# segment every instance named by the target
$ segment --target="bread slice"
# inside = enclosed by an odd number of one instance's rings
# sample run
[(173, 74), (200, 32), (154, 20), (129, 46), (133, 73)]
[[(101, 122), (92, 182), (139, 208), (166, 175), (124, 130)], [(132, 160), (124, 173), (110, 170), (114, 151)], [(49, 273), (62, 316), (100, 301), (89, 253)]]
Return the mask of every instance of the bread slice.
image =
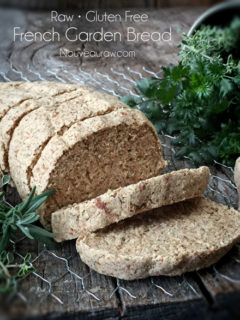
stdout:
[(237, 186), (239, 199), (239, 204), (238, 206), (240, 210), (240, 157), (239, 157), (236, 162), (234, 170), (234, 178), (236, 186)]
[(198, 169), (183, 169), (148, 179), (135, 184), (109, 191), (102, 195), (94, 199), (65, 207), (53, 213), (51, 217), (51, 222), (52, 230), (55, 235), (55, 240), (59, 242), (76, 238), (82, 233), (92, 232), (105, 227), (111, 224), (130, 217), (142, 212), (188, 199), (201, 196), (206, 189), (209, 178), (209, 170), (206, 166)]
[[(9, 108), (9, 109), (2, 118), (0, 124), (0, 166), (3, 170), (7, 171), (9, 170), (8, 159), (9, 145), (14, 131), (17, 126), (22, 118), (32, 111), (44, 105), (51, 105), (54, 103), (64, 101), (72, 97), (73, 93), (76, 89), (76, 85), (69, 85), (66, 87), (62, 85), (60, 86), (55, 83), (45, 83), (45, 84), (36, 88), (32, 85), (34, 89), (31, 94), (32, 98), (25, 98), (21, 100), (24, 102), (17, 103)], [(36, 90), (38, 93), (34, 94)]]
[(163, 160), (160, 141), (153, 126), (140, 111), (129, 109), (123, 110), (117, 110), (110, 113), (81, 121), (76, 123), (67, 130), (62, 136), (56, 135), (50, 140), (44, 149), (37, 163), (33, 169), (33, 176), (31, 180), (31, 187), (36, 186), (37, 193), (52, 189), (56, 189), (56, 194), (45, 202), (44, 214), (40, 217), (43, 225), (50, 224), (51, 217), (51, 213), (62, 207), (70, 204), (77, 203), (94, 198), (104, 193), (109, 189), (113, 189), (135, 183), (139, 181), (159, 175), (165, 167), (167, 163)]
[[(49, 104), (45, 104), (41, 107), (27, 114), (20, 122), (13, 133), (9, 149), (9, 163), (12, 180), (14, 180), (21, 198), (25, 199), (30, 191), (30, 182), (32, 175), (32, 170), (40, 157), (42, 151), (46, 146), (49, 140), (55, 135), (61, 135), (72, 125), (76, 122), (100, 115), (106, 114), (115, 110), (128, 108), (128, 106), (122, 103), (118, 98), (102, 93), (96, 91), (86, 86), (79, 86), (72, 95), (65, 97), (65, 101), (60, 102), (52, 98)], [(42, 98), (39, 102), (42, 103)]]
[(122, 279), (131, 280), (153, 276), (161, 275), (174, 276), (207, 267), (217, 262), (221, 257), (227, 253), (240, 237), (240, 212), (222, 205), (216, 203), (207, 198), (201, 197), (153, 210), (154, 211), (144, 213), (123, 221), (95, 233), (91, 233), (80, 236), (77, 241), (76, 246), (83, 262), (93, 269), (100, 273)]

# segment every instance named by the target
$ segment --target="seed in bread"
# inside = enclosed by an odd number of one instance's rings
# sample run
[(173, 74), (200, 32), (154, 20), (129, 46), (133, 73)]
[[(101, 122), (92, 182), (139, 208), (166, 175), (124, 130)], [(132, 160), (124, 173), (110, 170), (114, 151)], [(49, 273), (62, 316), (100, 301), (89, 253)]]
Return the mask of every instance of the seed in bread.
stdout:
[(91, 268), (100, 273), (122, 279), (130, 280), (160, 275), (174, 276), (207, 267), (217, 262), (221, 257), (227, 253), (230, 249), (240, 238), (240, 212), (222, 205), (216, 203), (207, 198), (201, 197), (153, 210), (154, 211), (140, 214), (96, 232), (83, 235), (78, 238), (76, 246), (82, 260)]
[[(61, 136), (56, 135), (50, 140), (44, 149), (37, 163), (33, 169), (33, 176), (31, 180), (31, 187), (36, 186), (36, 190), (38, 194), (50, 189), (56, 190), (56, 194), (45, 202), (44, 215), (40, 217), (43, 224), (50, 223), (51, 218), (50, 213), (64, 206), (94, 198), (110, 189), (115, 189), (121, 186), (125, 186), (160, 174), (167, 164), (163, 159), (160, 141), (153, 126), (141, 112), (137, 110), (128, 109), (123, 110), (117, 110), (105, 115), (99, 116), (81, 121), (76, 123)], [(58, 207), (55, 206), (54, 200), (58, 203)]]
[(148, 210), (178, 202), (188, 199), (201, 196), (206, 189), (209, 178), (209, 170), (206, 166), (198, 169), (183, 169), (141, 181), (136, 184), (129, 185), (115, 190), (110, 190), (104, 194), (96, 198), (80, 203), (64, 207), (52, 214), (51, 219), (52, 230), (55, 235), (55, 240), (59, 242), (76, 238), (85, 232), (92, 232), (132, 216)]

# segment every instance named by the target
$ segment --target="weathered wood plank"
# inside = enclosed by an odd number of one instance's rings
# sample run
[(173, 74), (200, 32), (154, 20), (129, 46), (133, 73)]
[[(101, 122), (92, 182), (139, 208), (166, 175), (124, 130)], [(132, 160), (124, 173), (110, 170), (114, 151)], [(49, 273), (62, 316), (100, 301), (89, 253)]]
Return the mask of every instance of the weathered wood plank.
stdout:
[(205, 301), (202, 295), (201, 291), (196, 283), (193, 279), (191, 275), (186, 275), (179, 277), (154, 277), (146, 279), (135, 281), (126, 281), (120, 280), (119, 283), (120, 288), (119, 292), (122, 302), (123, 314), (127, 314), (129, 308), (130, 309), (134, 306), (164, 304), (171, 304), (175, 303), (195, 300), (196, 301), (201, 301), (202, 306), (205, 306)]
[(240, 279), (239, 275), (240, 267), (240, 250), (239, 246), (235, 246), (220, 262), (210, 268), (198, 272), (198, 275), (203, 285), (208, 291), (211, 304), (211, 308), (215, 310), (225, 310), (229, 315), (229, 319), (239, 319), (239, 312), (240, 290)]
[(91, 271), (80, 259), (76, 251), (74, 241), (65, 243), (58, 246), (57, 250), (51, 251), (46, 250), (42, 245), (39, 245), (25, 238), (16, 245), (17, 252), (24, 256), (27, 252), (31, 253), (33, 262), (36, 272), (20, 283), (18, 290), (19, 297), (13, 300), (13, 303), (9, 307), (8, 313), (14, 316), (18, 315), (18, 319), (23, 315), (31, 316), (70, 312), (70, 313), (89, 312), (96, 313), (106, 309), (112, 310), (112, 316), (118, 316), (118, 306), (119, 302), (117, 296), (113, 294), (115, 287), (115, 283), (112, 278), (102, 276)]
[(238, 245), (237, 245), (218, 263), (207, 270), (203, 270), (198, 272), (198, 273), (202, 278), (207, 288), (212, 289), (208, 291), (210, 291), (213, 297), (213, 298), (219, 294), (223, 292), (227, 294), (229, 292), (236, 291), (240, 291), (240, 279), (239, 274), (240, 264), (239, 266), (240, 261), (239, 259), (240, 253), (240, 249)]

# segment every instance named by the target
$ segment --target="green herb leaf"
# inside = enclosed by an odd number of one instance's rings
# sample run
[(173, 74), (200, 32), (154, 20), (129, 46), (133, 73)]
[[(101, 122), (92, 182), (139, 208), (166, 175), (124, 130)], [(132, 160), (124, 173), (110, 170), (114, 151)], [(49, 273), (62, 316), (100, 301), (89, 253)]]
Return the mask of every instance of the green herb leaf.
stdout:
[(55, 191), (53, 190), (49, 190), (51, 191), (44, 192), (44, 193), (34, 197), (31, 201), (27, 208), (26, 213), (30, 213), (35, 211), (50, 197), (54, 194), (55, 194)]
[(230, 80), (225, 78), (223, 78), (220, 83), (220, 92), (224, 98), (233, 88), (233, 86)]
[(2, 181), (1, 188), (8, 184), (10, 181), (10, 176), (9, 175), (5, 175), (4, 177), (3, 175)]
[(136, 86), (139, 92), (144, 96), (148, 98), (152, 98), (154, 96), (156, 88), (156, 85), (158, 81), (159, 80), (151, 78), (149, 79), (143, 79), (136, 82)]
[(50, 248), (52, 249), (56, 249), (56, 243), (50, 239), (55, 237), (54, 236), (52, 233), (51, 233), (45, 230), (34, 225), (31, 225), (29, 228), (29, 230), (34, 239), (45, 244)]
[(20, 211), (26, 211), (24, 210), (28, 209), (29, 206), (34, 196), (36, 188), (34, 187), (31, 191), (28, 197), (28, 199), (17, 206)]
[[(50, 244), (52, 247), (52, 242), (53, 241), (49, 240), (55, 236), (53, 234), (37, 226), (33, 225), (39, 218), (36, 211), (49, 197), (55, 193), (55, 191), (48, 191), (40, 195), (34, 196), (35, 189), (34, 187), (26, 201), (11, 208), (7, 207), (3, 204), (0, 204), (0, 224), (1, 228), (0, 237), (0, 252), (4, 251), (8, 247), (10, 239), (14, 239), (16, 236), (16, 232), (17, 230), (21, 231), (24, 235), (30, 239), (40, 241), (46, 244)], [(9, 179), (3, 179), (5, 182), (10, 180)]]
[(134, 107), (138, 105), (138, 103), (142, 100), (136, 97), (129, 96), (125, 96), (121, 98), (121, 101), (126, 104), (133, 108)]

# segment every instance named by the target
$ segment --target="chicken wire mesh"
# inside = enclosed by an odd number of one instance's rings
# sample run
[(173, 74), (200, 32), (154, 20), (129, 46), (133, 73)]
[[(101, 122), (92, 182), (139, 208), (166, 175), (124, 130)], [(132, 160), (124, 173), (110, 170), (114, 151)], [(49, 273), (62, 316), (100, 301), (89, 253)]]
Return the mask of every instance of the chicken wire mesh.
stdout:
[[(81, 294), (87, 295), (91, 299), (100, 303), (102, 299), (111, 300), (117, 292), (121, 295), (126, 295), (131, 299), (137, 299), (137, 293), (130, 290), (125, 282), (115, 278), (114, 285), (109, 295), (103, 297), (99, 291), (92, 287), (88, 279), (95, 271), (88, 269), (87, 273), (83, 271), (84, 277), (74, 266), (71, 262), (73, 258), (77, 253), (68, 252), (69, 245), (61, 244), (59, 249), (52, 251), (41, 245), (36, 249), (31, 251), (32, 257), (30, 264), (34, 265), (47, 261), (48, 264), (63, 263), (65, 267), (65, 274), (54, 277), (54, 268), (47, 274), (39, 274), (37, 268), (30, 276), (35, 278), (33, 288), (25, 288), (20, 284), (17, 290), (17, 297), (25, 303), (29, 303), (33, 294), (37, 295), (40, 301), (44, 301), (50, 296), (58, 304), (64, 305), (69, 303), (67, 298), (65, 302), (55, 291), (55, 283), (67, 275), (77, 283), (81, 289)], [(88, 85), (119, 97), (126, 95), (138, 96), (135, 86), (136, 80), (148, 77), (159, 77), (160, 71), (154, 72), (143, 67), (138, 71), (126, 66), (124, 73), (116, 68), (105, 69), (104, 74), (96, 69), (90, 72), (79, 68), (77, 73), (73, 73), (68, 69), (63, 67), (58, 71), (49, 70), (43, 74), (28, 65), (24, 71), (17, 70), (11, 63), (7, 72), (0, 71), (1, 81), (59, 81), (63, 83), (76, 83)], [(230, 206), (237, 207), (237, 192), (236, 187), (233, 181), (233, 168), (224, 165), (214, 160), (215, 164), (211, 168), (211, 174), (209, 184), (205, 195), (217, 201)], [(170, 299), (175, 297), (180, 291), (198, 296), (200, 295), (199, 288), (194, 286), (189, 282), (187, 276), (175, 277), (178, 284), (177, 289), (173, 292), (165, 287), (166, 277), (156, 277), (147, 279), (149, 290), (155, 289), (159, 290), (160, 294), (165, 295)], [(176, 138), (164, 134), (160, 136), (162, 143), (164, 157), (169, 162), (168, 171), (176, 169), (176, 161), (174, 157), (175, 150), (171, 144), (171, 140)], [(212, 270), (215, 274), (216, 278), (221, 278), (227, 281), (240, 284), (240, 279), (235, 279), (230, 275), (220, 272), (216, 266), (212, 266)], [(11, 242), (13, 250), (20, 261), (24, 259), (24, 255), (18, 248), (21, 242), (28, 241), (25, 237), (15, 242)], [(188, 167), (195, 167), (187, 157), (181, 162), (181, 167), (185, 167), (186, 163)], [(238, 266), (240, 262), (240, 257), (234, 256), (233, 259)], [(82, 297), (78, 295), (76, 299), (80, 304)], [(74, 243), (70, 245), (74, 248)]]

